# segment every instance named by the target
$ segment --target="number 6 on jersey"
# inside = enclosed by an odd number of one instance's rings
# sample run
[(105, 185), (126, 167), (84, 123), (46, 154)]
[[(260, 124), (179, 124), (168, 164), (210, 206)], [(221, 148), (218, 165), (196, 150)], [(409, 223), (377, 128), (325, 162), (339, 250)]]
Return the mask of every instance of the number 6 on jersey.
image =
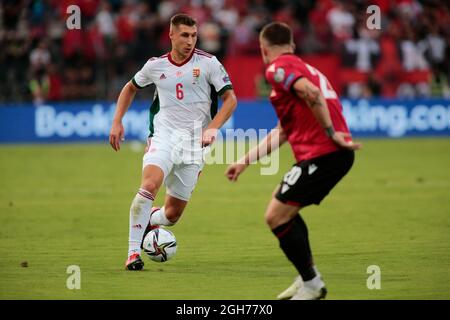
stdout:
[(177, 99), (182, 100), (184, 96), (184, 94), (182, 90), (181, 90), (183, 87), (182, 83), (178, 83), (176, 86), (176, 95)]

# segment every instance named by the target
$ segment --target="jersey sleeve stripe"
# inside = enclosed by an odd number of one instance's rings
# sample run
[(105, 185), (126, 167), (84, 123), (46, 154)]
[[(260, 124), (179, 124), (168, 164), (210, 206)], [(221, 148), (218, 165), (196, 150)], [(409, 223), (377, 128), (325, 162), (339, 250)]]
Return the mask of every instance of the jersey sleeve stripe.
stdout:
[(295, 92), (294, 86), (296, 82), (300, 79), (304, 77), (305, 76), (301, 75), (293, 79), (289, 85), (290, 86), (285, 89), (293, 92)]
[(226, 85), (218, 91), (218, 95), (221, 96), (228, 90), (233, 90), (233, 86), (229, 84), (227, 85)]
[(146, 86), (141, 86), (138, 84), (137, 83), (135, 79), (134, 80), (134, 76), (131, 80), (131, 81), (136, 88), (141, 89), (145, 88), (150, 86), (152, 84), (150, 84)]
[(137, 84), (137, 83), (134, 78), (134, 76), (131, 80), (131, 81), (135, 87), (139, 89), (143, 89), (144, 87), (141, 86)]

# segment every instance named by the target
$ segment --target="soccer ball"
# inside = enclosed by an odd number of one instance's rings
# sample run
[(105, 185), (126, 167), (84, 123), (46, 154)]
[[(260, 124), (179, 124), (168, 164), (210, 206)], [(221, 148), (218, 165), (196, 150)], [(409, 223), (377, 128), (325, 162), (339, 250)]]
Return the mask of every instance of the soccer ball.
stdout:
[(170, 231), (160, 227), (152, 230), (145, 236), (143, 243), (143, 249), (150, 259), (157, 262), (164, 262), (170, 259), (175, 255), (177, 248), (177, 243), (174, 234)]

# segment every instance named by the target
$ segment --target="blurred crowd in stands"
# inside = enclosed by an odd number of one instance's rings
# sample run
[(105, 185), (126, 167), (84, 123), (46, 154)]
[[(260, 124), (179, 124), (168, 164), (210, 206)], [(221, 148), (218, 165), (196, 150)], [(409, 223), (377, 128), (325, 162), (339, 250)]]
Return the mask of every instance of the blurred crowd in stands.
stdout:
[[(340, 75), (345, 83), (344, 95), (352, 98), (381, 96), (409, 98), (426, 97), (450, 97), (449, 83), (450, 73), (450, 2), (433, 0), (375, 0), (371, 1), (327, 0), (277, 0), (273, 1), (257, 0), (123, 0), (2, 0), (0, 10), (0, 103), (32, 101), (36, 102), (68, 100), (115, 100), (121, 88), (151, 56), (159, 56), (171, 49), (168, 31), (170, 17), (177, 12), (186, 12), (198, 20), (199, 41), (198, 47), (215, 55), (222, 61), (244, 55), (257, 57), (259, 53), (258, 34), (263, 25), (272, 21), (284, 21), (293, 28), (297, 53), (304, 56), (311, 55), (332, 54), (339, 58)], [(66, 25), (67, 7), (74, 4), (81, 8), (81, 29), (69, 30)], [(366, 10), (369, 5), (377, 5), (380, 10), (381, 29), (370, 30), (367, 26), (368, 14)]]

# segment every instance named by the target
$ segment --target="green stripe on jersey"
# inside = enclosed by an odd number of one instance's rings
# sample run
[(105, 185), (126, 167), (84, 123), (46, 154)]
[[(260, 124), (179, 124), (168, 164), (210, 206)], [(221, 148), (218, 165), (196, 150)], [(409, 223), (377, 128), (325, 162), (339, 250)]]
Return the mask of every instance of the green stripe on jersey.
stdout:
[(149, 87), (151, 84), (147, 85), (143, 87), (137, 84), (136, 80), (135, 82), (134, 76), (131, 80), (131, 81), (135, 87), (138, 87), (136, 88), (141, 89)]
[(231, 90), (233, 89), (232, 85), (227, 85), (223, 87), (218, 93), (219, 96), (221, 96), (226, 92), (224, 91)]
[(230, 85), (226, 85), (218, 92), (217, 93), (213, 85), (211, 85), (211, 106), (210, 111), (211, 115), (211, 119), (213, 119), (217, 113), (218, 109), (218, 97), (223, 95), (227, 89), (228, 90), (232, 89), (234, 88)]
[(155, 98), (153, 101), (151, 107), (150, 105), (149, 120), (149, 130), (150, 132), (149, 137), (152, 137), (154, 133), (154, 119), (155, 115), (159, 112), (160, 108), (160, 104), (158, 95), (157, 94)]
[(212, 84), (211, 87), (211, 95), (210, 93), (211, 102), (210, 111), (211, 119), (213, 119), (217, 113), (218, 107), (218, 94), (215, 90), (214, 86)]
[(131, 79), (131, 81), (135, 87), (137, 87), (139, 89), (143, 89), (144, 87), (139, 86), (135, 80), (134, 77)]

